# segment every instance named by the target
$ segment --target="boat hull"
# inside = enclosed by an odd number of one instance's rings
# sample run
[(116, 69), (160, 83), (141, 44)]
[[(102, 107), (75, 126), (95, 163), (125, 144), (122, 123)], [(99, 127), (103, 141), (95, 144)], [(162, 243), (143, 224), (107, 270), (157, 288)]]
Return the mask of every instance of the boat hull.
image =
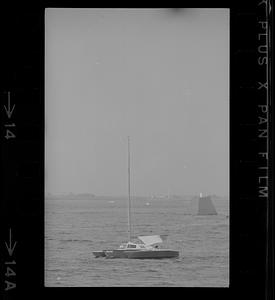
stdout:
[(155, 259), (174, 258), (179, 257), (179, 252), (174, 250), (165, 249), (151, 250), (143, 250), (139, 251), (133, 250), (123, 250), (115, 249), (117, 250), (113, 250), (105, 251), (106, 258), (118, 258), (139, 259)]
[(156, 250), (154, 251), (143, 251), (129, 252), (128, 254), (128, 258), (139, 259), (154, 259), (171, 258), (175, 258), (179, 256), (179, 252), (178, 251), (170, 250)]
[(101, 251), (93, 251), (94, 256), (97, 258), (102, 257), (106, 257), (105, 250)]

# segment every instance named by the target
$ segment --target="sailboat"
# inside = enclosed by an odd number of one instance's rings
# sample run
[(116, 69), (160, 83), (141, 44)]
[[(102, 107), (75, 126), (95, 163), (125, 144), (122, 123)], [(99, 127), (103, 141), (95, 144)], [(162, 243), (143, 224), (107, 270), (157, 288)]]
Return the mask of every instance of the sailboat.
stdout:
[(174, 250), (170, 249), (159, 248), (159, 244), (163, 242), (164, 238), (160, 235), (142, 236), (137, 237), (140, 242), (133, 242), (132, 239), (131, 207), (131, 200), (130, 177), (130, 139), (128, 135), (128, 243), (123, 243), (116, 249), (107, 250), (93, 251), (93, 255), (97, 258), (99, 257), (112, 258), (118, 258), (141, 259), (153, 259), (174, 258), (179, 256), (179, 251)]
[(210, 196), (202, 196), (202, 193), (200, 193), (198, 209), (198, 215), (217, 215), (217, 212)]

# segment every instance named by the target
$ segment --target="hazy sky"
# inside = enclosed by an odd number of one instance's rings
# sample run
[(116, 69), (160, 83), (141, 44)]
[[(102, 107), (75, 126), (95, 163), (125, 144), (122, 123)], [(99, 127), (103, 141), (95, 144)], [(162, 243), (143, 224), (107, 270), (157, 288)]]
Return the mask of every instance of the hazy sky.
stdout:
[(227, 195), (229, 188), (229, 9), (188, 9), (176, 14), (164, 9), (60, 9), (46, 9), (46, 146), (46, 192), (54, 193), (93, 193), (99, 195), (127, 195), (127, 135), (131, 136), (132, 190), (134, 195), (167, 194), (195, 194), (204, 193)]

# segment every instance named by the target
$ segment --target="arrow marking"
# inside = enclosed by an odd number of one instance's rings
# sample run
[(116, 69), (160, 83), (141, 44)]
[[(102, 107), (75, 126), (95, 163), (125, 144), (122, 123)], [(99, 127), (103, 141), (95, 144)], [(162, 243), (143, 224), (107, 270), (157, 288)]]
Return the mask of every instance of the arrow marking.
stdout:
[(11, 229), (10, 227), (9, 234), (9, 245), (7, 245), (6, 241), (5, 244), (8, 252), (11, 257), (12, 255), (14, 250), (17, 243), (16, 240), (13, 245), (12, 247)]
[(11, 116), (15, 107), (15, 103), (12, 107), (12, 108), (11, 110), (10, 103), (10, 92), (8, 92), (8, 108), (4, 105), (5, 110), (7, 114), (8, 118), (11, 118)]

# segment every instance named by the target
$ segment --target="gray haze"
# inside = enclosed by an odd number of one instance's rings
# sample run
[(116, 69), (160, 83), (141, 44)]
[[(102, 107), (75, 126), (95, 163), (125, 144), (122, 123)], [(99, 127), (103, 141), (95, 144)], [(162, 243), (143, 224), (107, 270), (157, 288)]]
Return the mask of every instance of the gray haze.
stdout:
[(93, 193), (97, 195), (120, 195), (127, 194), (127, 135), (131, 136), (132, 192), (136, 195), (165, 194), (196, 194), (200, 192), (209, 194), (228, 195), (229, 185), (229, 9), (188, 9), (175, 14), (165, 9), (46, 9), (46, 167), (46, 192), (55, 194), (66, 193)]

